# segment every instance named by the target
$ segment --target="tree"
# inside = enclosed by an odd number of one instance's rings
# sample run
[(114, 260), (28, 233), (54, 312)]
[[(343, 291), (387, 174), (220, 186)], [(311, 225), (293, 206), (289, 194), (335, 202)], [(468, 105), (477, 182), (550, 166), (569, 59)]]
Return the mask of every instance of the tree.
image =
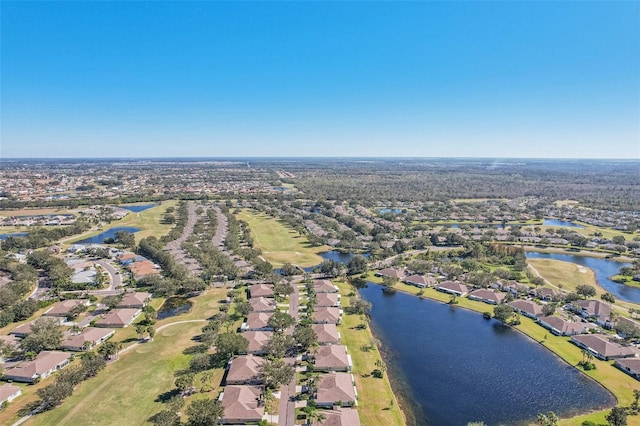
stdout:
[(592, 286), (587, 284), (581, 284), (576, 287), (576, 293), (584, 298), (596, 296), (596, 291), (595, 287)]
[(109, 309), (113, 309), (114, 308), (119, 304), (122, 299), (122, 294), (120, 295), (112, 295), (106, 296), (102, 299), (102, 303), (108, 307)]
[(293, 265), (290, 263), (284, 263), (280, 270), (281, 275), (286, 276), (293, 276), (298, 274), (299, 272), (298, 268)]
[(114, 340), (109, 340), (101, 345), (98, 349), (98, 353), (106, 359), (118, 359), (118, 354), (122, 347), (122, 343), (113, 341)]
[(315, 404), (310, 401), (305, 408), (303, 408), (306, 416), (307, 424), (314, 426), (325, 420), (324, 414), (319, 410)]
[(282, 358), (288, 354), (295, 351), (296, 343), (295, 339), (291, 336), (287, 334), (281, 333), (274, 333), (266, 344), (265, 344), (263, 349), (267, 352), (269, 358), (274, 359)]
[(35, 320), (31, 328), (31, 333), (21, 341), (21, 347), (24, 352), (31, 352), (38, 353), (44, 350), (53, 350), (58, 348), (62, 341), (62, 332), (56, 321), (42, 317)]
[(354, 297), (350, 299), (349, 313), (360, 315), (366, 314), (370, 311), (372, 307), (371, 303), (367, 301), (360, 298)]
[(614, 426), (627, 426), (627, 413), (625, 408), (621, 407), (615, 407), (604, 417), (609, 423), (609, 425)]
[(189, 406), (186, 411), (188, 417), (187, 426), (215, 426), (219, 424), (219, 418), (224, 415), (224, 410), (220, 401), (206, 398), (206, 399), (194, 400)]
[(349, 261), (347, 265), (347, 274), (352, 275), (361, 274), (367, 271), (367, 261), (365, 257), (359, 254), (352, 257)]
[(263, 377), (264, 382), (267, 387), (272, 389), (276, 389), (280, 386), (290, 382), (295, 375), (295, 368), (291, 365), (286, 363), (281, 359), (276, 359), (272, 360), (268, 360), (260, 366), (260, 371)]
[(125, 247), (134, 247), (135, 245), (135, 236), (133, 233), (126, 231), (116, 231), (115, 233), (114, 242), (118, 244), (120, 244)]
[(71, 395), (74, 386), (69, 382), (57, 380), (56, 381), (37, 391), (37, 395), (40, 397), (43, 406), (46, 411), (60, 404), (66, 398)]
[(616, 300), (614, 295), (608, 292), (605, 293), (601, 295), (601, 297), (602, 300), (613, 304)]
[(192, 387), (194, 383), (195, 375), (192, 373), (186, 373), (188, 374), (183, 374), (178, 377), (175, 381), (175, 385), (178, 390), (183, 393), (187, 390)]
[(247, 339), (238, 333), (224, 333), (218, 335), (216, 339), (216, 352), (226, 359), (230, 359), (231, 357), (240, 353), (246, 353), (249, 343)]
[[(180, 419), (178, 415), (175, 411), (168, 410), (164, 410), (152, 416), (148, 420), (149, 422), (157, 426), (178, 426), (180, 423)], [(182, 397), (179, 399), (183, 400)]]
[(81, 365), (83, 369), (84, 373), (87, 378), (96, 376), (99, 371), (103, 369), (107, 365), (103, 357), (98, 357), (94, 352), (88, 352), (83, 354), (81, 358)]
[(295, 291), (294, 290), (292, 286), (289, 282), (279, 282), (274, 285), (273, 290), (275, 298), (278, 299), (283, 298), (293, 293)]
[(282, 311), (276, 311), (269, 319), (267, 323), (269, 327), (273, 327), (276, 332), (279, 332), (284, 330), (291, 326), (295, 323), (295, 319), (287, 313)]
[(549, 413), (539, 413), (537, 416), (537, 420), (539, 425), (542, 426), (557, 426), (559, 421), (559, 419), (556, 414), (552, 411), (547, 412)]
[(501, 304), (494, 307), (494, 318), (495, 318), (504, 323), (507, 323), (512, 316), (514, 315), (515, 311), (512, 307), (506, 304)]
[(293, 336), (296, 342), (301, 348), (302, 350), (306, 350), (313, 345), (317, 344), (317, 336), (310, 325), (305, 326), (298, 326), (295, 330)]
[(551, 303), (548, 303), (544, 305), (542, 309), (542, 312), (544, 316), (548, 316), (553, 315), (553, 314), (555, 311), (555, 305)]

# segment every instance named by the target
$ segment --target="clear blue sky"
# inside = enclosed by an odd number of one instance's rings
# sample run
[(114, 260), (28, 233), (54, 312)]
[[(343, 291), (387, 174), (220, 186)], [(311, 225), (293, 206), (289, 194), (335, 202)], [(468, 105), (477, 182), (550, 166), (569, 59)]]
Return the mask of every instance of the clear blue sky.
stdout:
[(578, 1), (308, 2), (64, 1), (1, 1), (1, 128), (0, 157), (227, 156), (403, 156), (640, 158), (640, 1)]

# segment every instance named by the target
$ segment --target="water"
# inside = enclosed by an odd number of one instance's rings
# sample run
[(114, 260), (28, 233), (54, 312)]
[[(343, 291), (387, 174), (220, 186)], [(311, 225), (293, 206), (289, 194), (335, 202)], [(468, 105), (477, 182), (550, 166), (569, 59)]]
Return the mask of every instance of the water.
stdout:
[(584, 228), (584, 227), (578, 224), (572, 222), (564, 221), (556, 219), (544, 219), (543, 224), (541, 225), (546, 226), (569, 227), (576, 228)]
[(392, 295), (385, 295), (376, 284), (360, 290), (362, 297), (372, 303), (372, 329), (381, 341), (394, 386), (412, 408), (418, 425), (464, 425), (473, 421), (484, 421), (486, 425), (533, 423), (537, 414), (551, 410), (563, 417), (615, 405), (615, 399), (610, 393), (547, 350), (520, 333), (502, 325), (495, 320), (487, 321), (480, 314), (398, 292)]
[(617, 299), (640, 303), (640, 289), (617, 283), (609, 279), (609, 277), (618, 274), (621, 268), (630, 265), (627, 263), (618, 262), (600, 258), (559, 253), (550, 253), (526, 252), (526, 258), (551, 259), (570, 262), (592, 269), (594, 271), (598, 284), (607, 291), (614, 295)]
[(100, 244), (104, 243), (104, 240), (110, 238), (115, 238), (115, 233), (119, 231), (125, 231), (129, 232), (134, 233), (141, 229), (134, 227), (115, 227), (108, 230), (97, 235), (77, 242), (76, 244)]
[(0, 240), (5, 240), (9, 237), (23, 237), (27, 236), (27, 233), (25, 232), (19, 232), (17, 233), (12, 233), (4, 234), (0, 234)]
[(395, 208), (383, 208), (385, 209), (380, 209), (379, 212), (381, 214), (393, 213), (394, 214), (399, 214), (403, 212), (403, 209)]
[(121, 205), (117, 207), (128, 210), (135, 213), (141, 212), (148, 209), (155, 207), (157, 204), (147, 204), (143, 205)]
[(474, 228), (479, 228), (481, 227), (486, 228), (503, 229), (505, 225), (499, 224), (490, 224), (484, 223), (480, 224), (474, 223), (468, 223), (464, 224), (460, 223), (453, 223), (449, 224), (451, 228), (459, 228), (464, 225), (468, 225)]
[[(358, 253), (346, 252), (342, 252), (335, 250), (332, 250), (324, 252), (318, 254), (325, 260), (331, 260), (335, 261), (339, 263), (348, 264), (352, 257), (353, 257)], [(320, 265), (315, 265), (315, 266), (304, 268), (302, 269), (306, 272), (312, 272), (314, 268)], [(371, 255), (368, 253), (362, 253), (361, 255), (367, 258)]]
[(161, 320), (162, 319), (170, 317), (179, 315), (190, 311), (192, 307), (192, 302), (182, 297), (169, 297), (164, 303), (160, 309), (157, 313), (157, 319)]

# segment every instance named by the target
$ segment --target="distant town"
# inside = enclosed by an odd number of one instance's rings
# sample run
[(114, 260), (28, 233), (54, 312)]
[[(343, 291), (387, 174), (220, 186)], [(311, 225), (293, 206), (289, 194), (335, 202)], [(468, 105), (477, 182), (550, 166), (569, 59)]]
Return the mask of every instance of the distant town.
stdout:
[[(1, 425), (98, 424), (212, 425), (219, 424), (300, 425), (485, 425), (504, 424), (577, 425), (640, 424), (640, 165), (639, 161), (447, 159), (207, 158), (199, 159), (0, 160), (0, 421)], [(409, 330), (410, 338), (394, 339)], [(456, 328), (474, 332), (465, 337)]]

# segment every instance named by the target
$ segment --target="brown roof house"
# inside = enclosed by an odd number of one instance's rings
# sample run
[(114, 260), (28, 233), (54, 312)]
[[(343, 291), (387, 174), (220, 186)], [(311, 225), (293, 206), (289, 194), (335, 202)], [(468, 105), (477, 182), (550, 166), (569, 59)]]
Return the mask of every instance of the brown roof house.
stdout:
[(568, 336), (585, 333), (588, 331), (589, 327), (587, 323), (579, 322), (571, 322), (557, 316), (547, 316), (538, 318), (537, 322), (544, 327), (551, 331), (553, 334), (561, 336)]
[(264, 347), (271, 338), (274, 332), (271, 331), (246, 331), (241, 334), (248, 340), (249, 343), (247, 351), (248, 354), (259, 355), (267, 354)]
[(249, 293), (252, 298), (257, 297), (266, 297), (273, 298), (274, 296), (273, 286), (265, 284), (254, 284), (249, 289)]
[(123, 308), (121, 309), (117, 308), (108, 312), (106, 316), (95, 322), (95, 327), (106, 327), (123, 328), (129, 325), (142, 313), (142, 309), (130, 308)]
[(229, 361), (226, 379), (226, 385), (258, 385), (263, 383), (261, 371), (261, 366), (265, 363), (265, 359), (254, 355), (242, 355), (236, 357)]
[(148, 260), (143, 260), (141, 261), (135, 262), (128, 265), (128, 268), (132, 274), (135, 279), (138, 279), (148, 275), (160, 274), (159, 267), (152, 262)]
[(354, 385), (354, 380), (352, 374), (341, 372), (331, 372), (326, 374), (321, 375), (317, 385), (317, 389), (315, 398), (317, 406), (326, 407), (333, 407), (335, 405), (343, 407), (348, 407), (357, 405), (357, 392)]
[(342, 310), (336, 307), (320, 307), (315, 309), (312, 315), (312, 322), (316, 324), (340, 324), (341, 322)]
[(275, 312), (276, 308), (276, 303), (273, 298), (257, 297), (253, 297), (248, 300), (253, 312)]
[(336, 408), (332, 410), (322, 410), (321, 412), (325, 419), (321, 421), (319, 423), (320, 426), (359, 426), (361, 425), (358, 413), (356, 409), (348, 408)]
[(415, 286), (421, 288), (430, 287), (434, 286), (437, 282), (435, 278), (431, 276), (422, 275), (418, 275), (414, 274), (403, 279), (404, 283)]
[(636, 357), (640, 354), (639, 350), (631, 346), (623, 346), (617, 343), (612, 342), (603, 336), (591, 334), (584, 334), (571, 337), (571, 341), (578, 346), (591, 352), (598, 358), (604, 360), (609, 360), (623, 358)]
[(117, 308), (134, 308), (139, 309), (143, 308), (151, 297), (151, 293), (145, 292), (132, 292), (130, 293), (125, 293), (123, 297), (117, 306)]
[(543, 315), (542, 310), (542, 306), (532, 301), (526, 300), (514, 300), (516, 301), (509, 302), (508, 305), (515, 309), (519, 313), (530, 318), (535, 319)]
[(316, 293), (316, 300), (315, 307), (339, 307), (340, 303), (341, 297), (339, 293)]
[(614, 365), (626, 373), (630, 375), (640, 381), (640, 358), (625, 358), (623, 359), (619, 359), (615, 361)]
[(590, 318), (594, 319), (596, 323), (607, 328), (610, 324), (610, 318), (612, 310), (610, 306), (607, 304), (597, 300), (579, 300), (572, 303), (573, 310), (585, 318)]
[(312, 329), (317, 336), (317, 340), (320, 345), (327, 345), (338, 344), (340, 341), (340, 334), (335, 324), (311, 324)]
[(23, 362), (19, 364), (15, 367), (6, 371), (4, 377), (7, 380), (31, 383), (47, 377), (56, 371), (61, 369), (68, 365), (72, 354), (58, 351), (42, 351), (33, 361)]
[(274, 314), (265, 312), (250, 312), (248, 316), (246, 321), (241, 326), (241, 331), (273, 331), (273, 327), (269, 326), (268, 323), (270, 317)]
[(389, 277), (398, 279), (402, 279), (405, 275), (405, 271), (400, 269), (389, 268), (385, 268), (385, 269), (380, 270), (375, 273), (375, 276), (384, 277)]
[(467, 294), (470, 291), (466, 285), (456, 282), (450, 281), (445, 281), (434, 286), (439, 291), (447, 293), (456, 295), (461, 297)]
[(80, 306), (89, 306), (89, 300), (83, 299), (70, 299), (55, 303), (51, 308), (45, 311), (44, 315), (50, 316), (63, 317), (67, 317), (71, 315), (72, 311), (76, 308)]
[(331, 281), (327, 280), (315, 280), (313, 283), (313, 289), (316, 294), (321, 293), (336, 293), (339, 291), (338, 287), (334, 285)]
[(253, 422), (259, 422), (262, 418), (264, 414), (264, 406), (260, 401), (261, 387), (255, 386), (233, 385), (228, 385), (220, 396), (221, 403), (224, 409), (224, 414), (220, 421), (221, 424), (243, 424)]
[(62, 341), (61, 348), (72, 351), (85, 351), (89, 350), (110, 338), (115, 332), (115, 330), (107, 328), (86, 327), (80, 334), (72, 334), (68, 336)]
[[(12, 330), (9, 334), (12, 335), (23, 338), (31, 333), (31, 328), (35, 320), (23, 324), (19, 326)], [(44, 316), (40, 318), (46, 319), (59, 325), (60, 325), (63, 320), (60, 318)]]
[(5, 384), (0, 387), (0, 405), (2, 404), (11, 402), (19, 396), (21, 395), (21, 387), (10, 384)]
[(327, 345), (319, 347), (313, 361), (313, 370), (316, 371), (326, 372), (333, 371), (339, 371), (346, 372), (351, 370), (353, 364), (351, 357), (347, 352), (346, 346), (342, 345)]
[(485, 289), (481, 288), (471, 292), (467, 295), (468, 299), (480, 301), (485, 303), (492, 304), (496, 305), (502, 303), (505, 299), (507, 295), (506, 293), (496, 292), (490, 289)]

